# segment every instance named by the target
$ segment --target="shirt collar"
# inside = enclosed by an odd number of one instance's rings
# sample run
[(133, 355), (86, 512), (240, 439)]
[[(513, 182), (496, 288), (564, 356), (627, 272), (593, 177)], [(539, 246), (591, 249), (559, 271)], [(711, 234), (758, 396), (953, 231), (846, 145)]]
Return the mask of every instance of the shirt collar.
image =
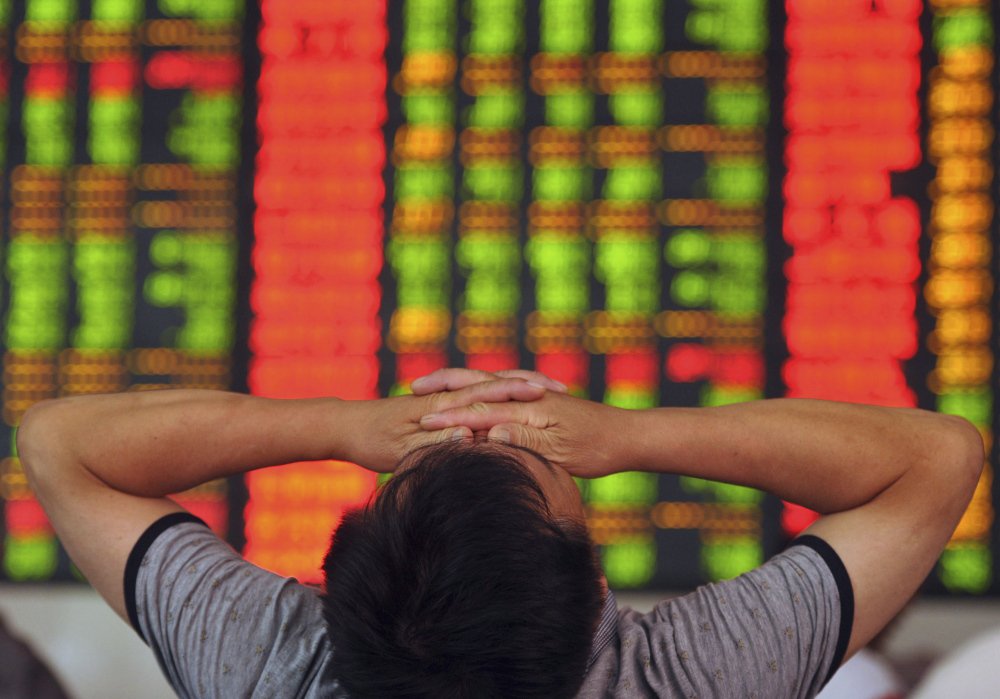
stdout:
[(608, 589), (605, 599), (600, 621), (594, 635), (589, 659), (587, 665), (588, 671), (601, 653), (617, 634), (618, 618), (618, 608), (613, 592)]

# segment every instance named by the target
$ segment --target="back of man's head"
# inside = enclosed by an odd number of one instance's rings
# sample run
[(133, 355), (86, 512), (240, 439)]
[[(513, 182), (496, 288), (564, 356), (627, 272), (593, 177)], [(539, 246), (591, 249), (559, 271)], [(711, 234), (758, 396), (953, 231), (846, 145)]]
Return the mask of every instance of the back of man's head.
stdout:
[(489, 445), (453, 444), (419, 451), (413, 465), (394, 476), (366, 507), (347, 514), (335, 534), (324, 564), (327, 588), (324, 609), (337, 675), (351, 697), (462, 699), (469, 697), (572, 697), (582, 682), (601, 605), (600, 573), (586, 529), (579, 523), (553, 521), (540, 486), (518, 458)]

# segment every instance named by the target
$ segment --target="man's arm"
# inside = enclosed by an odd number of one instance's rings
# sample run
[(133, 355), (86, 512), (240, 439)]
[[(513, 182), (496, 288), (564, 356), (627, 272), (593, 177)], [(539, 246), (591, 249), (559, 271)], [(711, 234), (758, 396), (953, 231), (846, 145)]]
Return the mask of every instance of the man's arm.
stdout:
[(276, 400), (221, 392), (179, 390), (76, 397), (39, 403), (25, 414), (17, 436), (18, 451), (29, 482), (71, 558), (115, 611), (125, 619), (123, 580), (126, 561), (139, 536), (157, 519), (182, 509), (166, 496), (211, 480), (259, 468), (304, 460), (338, 459), (355, 461), (375, 470), (390, 471), (404, 453), (423, 444), (458, 436), (472, 436), (465, 427), (423, 434), (418, 425), (419, 416), (432, 406), (459, 406), (462, 401), (533, 400), (545, 390), (520, 379), (507, 379), (453, 393), (419, 398), (410, 396), (378, 401), (341, 401), (336, 399)]
[(983, 443), (974, 426), (959, 418), (911, 409), (895, 409), (806, 400), (773, 400), (701, 410), (653, 410), (635, 417), (639, 434), (650, 434), (650, 439), (638, 440), (636, 454), (629, 459), (637, 468), (680, 473), (756, 487), (824, 514), (805, 532), (822, 538), (839, 553), (854, 587), (855, 612), (847, 656), (866, 645), (904, 606), (934, 565), (969, 502), (984, 464)]
[[(855, 592), (855, 613), (848, 654), (865, 645), (905, 604), (931, 569), (967, 505), (984, 463), (983, 443), (977, 431), (963, 419), (918, 410), (895, 409), (806, 400), (772, 400), (713, 408), (665, 408), (630, 412), (551, 393), (537, 403), (472, 406), (425, 418), (425, 428), (437, 429), (460, 424), (538, 451), (577, 476), (594, 477), (624, 470), (643, 470), (701, 477), (759, 488), (825, 514), (807, 531), (830, 543), (845, 564)], [(425, 386), (428, 390), (439, 383), (434, 378)], [(464, 385), (453, 375), (451, 385)]]

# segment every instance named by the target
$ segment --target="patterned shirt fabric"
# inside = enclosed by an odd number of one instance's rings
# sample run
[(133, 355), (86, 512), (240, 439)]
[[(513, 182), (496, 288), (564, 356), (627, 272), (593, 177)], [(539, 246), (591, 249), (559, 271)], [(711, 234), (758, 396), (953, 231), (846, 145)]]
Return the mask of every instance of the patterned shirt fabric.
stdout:
[[(802, 537), (797, 544), (759, 568), (734, 580), (703, 587), (689, 595), (662, 602), (649, 615), (618, 607), (612, 592), (607, 597), (594, 641), (586, 678), (578, 696), (584, 699), (603, 697), (738, 697), (813, 697), (843, 657), (853, 614), (850, 585), (839, 559), (830, 547), (816, 537)], [(132, 625), (152, 649), (168, 681), (180, 697), (212, 698), (347, 697), (336, 679), (336, 656), (326, 636), (319, 591), (250, 565), (191, 514), (177, 512), (154, 523), (137, 543), (127, 563), (125, 578), (126, 604)]]
[[(137, 543), (125, 568), (126, 605), (132, 624), (153, 651), (166, 678), (181, 699), (256, 699), (346, 697), (331, 672), (333, 659), (322, 616), (322, 606), (317, 590), (251, 565), (192, 515), (177, 512), (156, 521)], [(127, 594), (133, 588), (134, 599)]]
[[(642, 697), (773, 699), (795, 699), (815, 696), (837, 668), (844, 657), (853, 619), (853, 594), (845, 568), (831, 547), (817, 537), (800, 537), (793, 546), (756, 569), (733, 580), (702, 586), (691, 594), (662, 602), (645, 615), (624, 607), (618, 611), (613, 641), (606, 643), (592, 663), (578, 697), (582, 699)], [(601, 646), (600, 636), (595, 641), (594, 648)]]

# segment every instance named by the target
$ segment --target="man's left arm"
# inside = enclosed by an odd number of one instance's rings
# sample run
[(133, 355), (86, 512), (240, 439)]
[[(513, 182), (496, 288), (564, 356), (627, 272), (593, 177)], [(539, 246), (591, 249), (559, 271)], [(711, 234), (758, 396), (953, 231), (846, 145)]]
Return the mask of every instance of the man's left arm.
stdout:
[(183, 510), (166, 496), (215, 479), (260, 468), (299, 461), (333, 459), (353, 461), (377, 471), (391, 471), (403, 454), (425, 444), (472, 434), (466, 428), (420, 433), (419, 418), (426, 412), (478, 401), (533, 400), (544, 394), (544, 386), (517, 379), (505, 379), (454, 393), (417, 397), (410, 396), (374, 401), (342, 401), (334, 398), (278, 400), (215, 391), (177, 390), (74, 397), (38, 403), (25, 414), (17, 435), (18, 452), (30, 484), (72, 560), (113, 609), (126, 620), (124, 572), (130, 552), (147, 527), (166, 515)]

